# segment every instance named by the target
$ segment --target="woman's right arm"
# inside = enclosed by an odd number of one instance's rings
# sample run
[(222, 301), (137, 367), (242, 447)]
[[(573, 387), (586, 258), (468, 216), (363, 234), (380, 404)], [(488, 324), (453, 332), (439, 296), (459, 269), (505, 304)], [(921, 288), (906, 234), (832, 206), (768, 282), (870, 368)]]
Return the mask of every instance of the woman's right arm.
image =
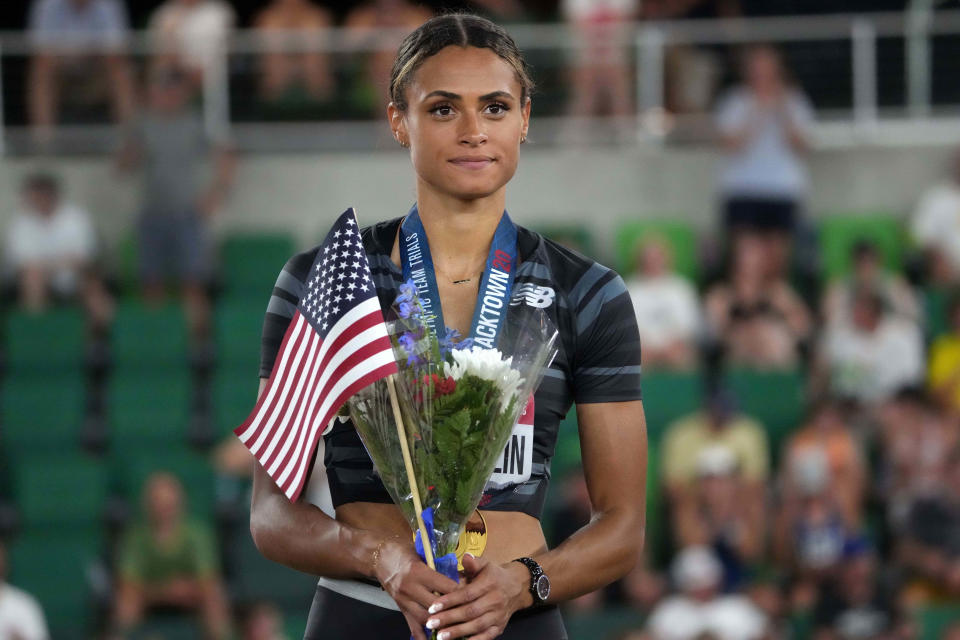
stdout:
[[(428, 568), (416, 554), (411, 546), (380, 532), (358, 529), (335, 520), (313, 505), (303, 502), (291, 503), (259, 463), (255, 462), (250, 521), (251, 534), (258, 550), (268, 559), (304, 572), (325, 577), (351, 579), (364, 578), (377, 580), (400, 607), (416, 640), (426, 640), (422, 630), (427, 618), (427, 609), (436, 598), (435, 593), (446, 594), (457, 588), (457, 584), (448, 578)], [(260, 394), (266, 385), (266, 380), (261, 380)]]

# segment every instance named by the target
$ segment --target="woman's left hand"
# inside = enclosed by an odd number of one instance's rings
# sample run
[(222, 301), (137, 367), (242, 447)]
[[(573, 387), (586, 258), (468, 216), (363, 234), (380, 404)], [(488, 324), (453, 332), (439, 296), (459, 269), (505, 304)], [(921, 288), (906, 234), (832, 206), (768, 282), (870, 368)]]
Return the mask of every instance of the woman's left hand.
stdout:
[(530, 579), (529, 570), (522, 564), (513, 562), (501, 566), (484, 559), (467, 554), (462, 559), (465, 581), (458, 589), (437, 599), (430, 608), (431, 614), (426, 627), (438, 631), (438, 640), (451, 640), (468, 636), (475, 640), (492, 640), (502, 634), (512, 613), (533, 603), (528, 587)]

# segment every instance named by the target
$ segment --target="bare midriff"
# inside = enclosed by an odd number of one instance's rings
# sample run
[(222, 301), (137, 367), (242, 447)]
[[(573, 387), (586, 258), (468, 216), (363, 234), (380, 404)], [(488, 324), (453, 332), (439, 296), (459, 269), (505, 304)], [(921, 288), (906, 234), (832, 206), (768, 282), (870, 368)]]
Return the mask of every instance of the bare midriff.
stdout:
[[(499, 564), (505, 563), (519, 557), (531, 555), (546, 550), (546, 543), (539, 520), (522, 512), (490, 511), (485, 510), (481, 513), (486, 524), (487, 542), (483, 557)], [(336, 509), (336, 519), (355, 528), (383, 533), (385, 537), (398, 536), (404, 540), (412, 540), (411, 530), (398, 507), (392, 504), (359, 502), (342, 505)], [(480, 524), (480, 517), (475, 513), (468, 524), (468, 529)]]

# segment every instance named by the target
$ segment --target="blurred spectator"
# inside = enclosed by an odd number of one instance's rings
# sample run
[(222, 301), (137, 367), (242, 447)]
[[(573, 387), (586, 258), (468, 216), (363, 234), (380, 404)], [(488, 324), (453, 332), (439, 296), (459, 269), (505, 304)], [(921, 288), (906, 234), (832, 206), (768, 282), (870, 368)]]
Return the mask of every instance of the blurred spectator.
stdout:
[(631, 114), (631, 74), (629, 61), (630, 33), (630, 23), (637, 17), (639, 6), (638, 0), (562, 0), (560, 7), (563, 18), (571, 27), (578, 44), (573, 51), (577, 58), (573, 61), (571, 94), (573, 98), (571, 112), (573, 116), (588, 117), (601, 115), (624, 116)]
[(849, 323), (852, 313), (854, 291), (860, 289), (868, 289), (874, 291), (882, 298), (887, 309), (894, 315), (915, 323), (920, 322), (920, 309), (917, 297), (908, 282), (898, 274), (887, 272), (884, 267), (881, 254), (875, 245), (867, 240), (860, 240), (854, 244), (851, 250), (853, 270), (849, 277), (832, 283), (825, 293), (822, 305), (825, 320), (828, 324)]
[(7, 583), (7, 558), (4, 543), (0, 540), (0, 639), (7, 640), (49, 640), (49, 634), (42, 608), (35, 598), (29, 594)]
[[(329, 11), (316, 5), (309, 0), (273, 0), (256, 17), (254, 26), (266, 47), (277, 47), (266, 51), (261, 56), (260, 98), (266, 103), (281, 106), (321, 102), (328, 100), (336, 87), (328, 53), (322, 51), (299, 48), (308, 45), (316, 46), (323, 43), (324, 31), (333, 25), (333, 18)], [(283, 49), (292, 46), (291, 50)]]
[(882, 297), (872, 289), (858, 289), (852, 293), (850, 317), (848, 321), (828, 326), (822, 338), (818, 353), (815, 383), (821, 392), (827, 389), (836, 396), (852, 398), (868, 406), (875, 406), (889, 399), (902, 387), (917, 384), (923, 379), (924, 360), (922, 334), (916, 325), (889, 312)]
[(225, 51), (226, 41), (234, 25), (235, 15), (232, 6), (223, 0), (165, 0), (151, 15), (147, 26), (157, 51), (151, 65), (151, 74), (174, 70), (186, 73), (195, 87), (200, 86), (205, 70), (211, 65), (221, 61)]
[(800, 348), (811, 332), (811, 315), (801, 299), (785, 280), (771, 269), (761, 239), (755, 235), (745, 235), (734, 245), (731, 272), (728, 281), (719, 283), (708, 292), (705, 303), (707, 326), (711, 337), (723, 350), (724, 361), (728, 364), (759, 369), (788, 369), (796, 366), (800, 359)]
[(918, 498), (936, 491), (943, 478), (950, 453), (960, 442), (955, 420), (946, 416), (918, 389), (909, 388), (900, 391), (892, 401), (887, 404), (879, 414), (881, 454), (882, 467), (879, 471), (883, 496), (886, 501), (889, 523), (896, 533), (903, 531), (913, 505)]
[(643, 367), (651, 368), (690, 369), (696, 365), (696, 340), (700, 322), (700, 314), (696, 291), (690, 283), (672, 270), (670, 251), (663, 238), (652, 238), (642, 244), (638, 252), (638, 268), (636, 274), (626, 282), (635, 311), (640, 329), (643, 346)]
[(149, 611), (160, 608), (200, 614), (205, 630), (211, 638), (227, 638), (229, 633), (229, 618), (214, 539), (208, 526), (199, 522), (186, 520), (182, 485), (176, 477), (167, 473), (154, 473), (147, 480), (144, 491), (144, 520), (131, 526), (122, 539), (117, 560), (116, 624), (121, 632), (135, 628)]
[(956, 214), (960, 207), (960, 150), (957, 150), (953, 158), (950, 177), (941, 184), (931, 187), (923, 195), (911, 217), (911, 233), (918, 247), (926, 253), (927, 278), (932, 282), (940, 284), (956, 283), (960, 275), (960, 217)]
[(936, 338), (930, 348), (928, 372), (928, 387), (940, 403), (956, 414), (960, 414), (960, 296), (956, 296), (950, 301), (948, 318), (950, 322), (951, 332)]
[(352, 31), (350, 38), (353, 42), (369, 50), (364, 67), (362, 83), (365, 89), (373, 91), (366, 100), (377, 114), (381, 113), (389, 101), (389, 79), (397, 48), (404, 35), (432, 17), (433, 13), (425, 7), (413, 4), (405, 0), (370, 0), (349, 11), (343, 26)]
[(672, 512), (673, 530), (676, 540), (675, 548), (702, 546), (711, 548), (723, 566), (723, 586), (725, 591), (739, 587), (750, 568), (762, 559), (766, 535), (766, 526), (763, 499), (750, 499), (757, 494), (742, 491), (743, 480), (739, 471), (735, 454), (724, 445), (713, 445), (701, 450), (697, 456), (696, 467), (698, 479), (691, 499), (676, 505)]
[(814, 119), (813, 109), (805, 95), (788, 81), (780, 56), (774, 48), (756, 45), (745, 52), (742, 69), (743, 84), (733, 89), (720, 100), (716, 115), (716, 122), (725, 156), (720, 177), (720, 189), (724, 210), (724, 222), (734, 241), (743, 232), (758, 232), (764, 240), (764, 249), (774, 271), (784, 274), (789, 257), (790, 241), (803, 208), (808, 189), (808, 176), (801, 156), (808, 146), (809, 131)]
[(838, 401), (828, 398), (818, 402), (811, 410), (809, 420), (791, 435), (786, 445), (782, 470), (782, 484), (788, 494), (795, 495), (800, 492), (795, 479), (802, 477), (800, 468), (809, 455), (819, 455), (824, 457), (829, 475), (832, 494), (836, 499), (847, 523), (853, 526), (861, 522), (864, 495), (867, 478), (864, 457), (860, 445), (847, 422), (847, 409)]
[(756, 500), (762, 500), (769, 471), (769, 460), (767, 436), (760, 424), (751, 418), (736, 412), (733, 399), (727, 390), (714, 388), (706, 399), (705, 410), (679, 419), (668, 426), (664, 435), (662, 449), (662, 467), (668, 493), (675, 506), (693, 498), (697, 493), (698, 465), (699, 457), (704, 450), (716, 446), (725, 447), (734, 455), (741, 479), (741, 499), (752, 503)]
[(873, 552), (864, 541), (858, 540), (848, 545), (836, 579), (827, 585), (814, 610), (815, 639), (820, 640), (865, 640), (879, 638), (908, 638), (913, 636), (905, 626), (895, 590), (878, 576), (877, 560)]
[(128, 121), (134, 109), (134, 95), (131, 72), (124, 50), (128, 27), (126, 10), (121, 0), (32, 0), (29, 19), (29, 36), (33, 49), (28, 78), (29, 119), (38, 143), (50, 142), (61, 106), (74, 109), (78, 115), (89, 117), (91, 106), (99, 110), (108, 99), (112, 102), (114, 117), (119, 123)]
[(767, 635), (768, 622), (762, 611), (741, 595), (721, 595), (719, 588), (722, 576), (722, 567), (719, 561), (709, 549), (704, 547), (689, 547), (678, 554), (672, 565), (673, 578), (679, 594), (665, 598), (651, 613), (647, 623), (647, 629), (653, 640), (693, 640), (703, 638), (716, 638), (722, 640), (759, 640)]
[(282, 615), (278, 608), (269, 602), (258, 601), (247, 607), (243, 614), (240, 626), (241, 630), (241, 640), (286, 640), (287, 636), (283, 633), (283, 626)]
[(20, 305), (27, 310), (37, 312), (46, 308), (53, 302), (77, 299), (81, 301), (95, 328), (102, 329), (107, 325), (112, 312), (112, 302), (102, 282), (96, 274), (94, 264), (97, 251), (97, 241), (95, 229), (88, 213), (78, 206), (63, 200), (59, 181), (51, 174), (37, 173), (27, 176), (22, 185), (22, 211), (15, 216), (7, 231), (6, 250), (8, 265), (15, 279)]
[(208, 149), (200, 115), (189, 104), (190, 87), (185, 75), (174, 70), (155, 75), (151, 80), (148, 109), (134, 128), (120, 155), (119, 165), (126, 169), (143, 161), (145, 179), (139, 223), (140, 274), (146, 299), (155, 304), (164, 298), (165, 276), (175, 275), (181, 285), (192, 331), (195, 337), (205, 336), (209, 323), (209, 302), (205, 287), (211, 275), (212, 250), (208, 226), (209, 219), (218, 212), (227, 197), (232, 183), (235, 161), (232, 151), (224, 141), (213, 141), (214, 180), (205, 190), (200, 186), (201, 171)]
[(795, 456), (788, 468), (789, 478), (785, 483), (775, 523), (775, 555), (780, 565), (790, 570), (796, 576), (794, 588), (816, 588), (832, 576), (842, 558), (847, 544), (856, 537), (856, 530), (846, 519), (834, 489), (828, 461), (824, 452), (817, 449), (807, 449)]

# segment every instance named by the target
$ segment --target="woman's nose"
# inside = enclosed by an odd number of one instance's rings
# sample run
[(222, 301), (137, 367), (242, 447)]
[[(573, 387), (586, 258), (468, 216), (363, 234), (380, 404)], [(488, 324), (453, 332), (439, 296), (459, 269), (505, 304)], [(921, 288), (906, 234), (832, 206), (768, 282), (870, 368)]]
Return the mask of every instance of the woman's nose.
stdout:
[(471, 114), (467, 113), (461, 120), (462, 123), (460, 133), (460, 143), (471, 146), (476, 146), (487, 142), (487, 135), (483, 128), (481, 120), (477, 114)]

